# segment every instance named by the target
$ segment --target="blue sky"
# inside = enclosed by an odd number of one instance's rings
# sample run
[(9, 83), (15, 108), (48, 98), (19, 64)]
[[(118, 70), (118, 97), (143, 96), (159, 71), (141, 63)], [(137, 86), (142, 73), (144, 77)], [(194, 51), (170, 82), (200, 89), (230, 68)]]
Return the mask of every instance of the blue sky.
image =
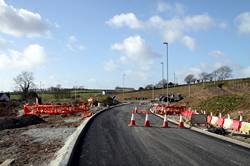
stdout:
[[(107, 88), (111, 89), (122, 84), (122, 76), (125, 72), (125, 86), (137, 88), (149, 84), (158, 82), (161, 78), (161, 61), (166, 62), (166, 49), (163, 44), (164, 40), (169, 43), (169, 80), (173, 81), (174, 72), (178, 83), (182, 83), (184, 78), (188, 74), (194, 74), (197, 78), (200, 72), (211, 72), (221, 66), (228, 65), (233, 69), (233, 78), (250, 77), (250, 1), (242, 0), (205, 0), (182, 0), (177, 1), (163, 0), (107, 0), (103, 1), (91, 0), (66, 0), (62, 1), (56, 0), (51, 1), (47, 0), (0, 0), (0, 76), (1, 80), (0, 91), (14, 90), (13, 78), (22, 71), (33, 71), (37, 87), (45, 88), (59, 84), (64, 87), (83, 86), (87, 88)], [(166, 77), (166, 66), (165, 68), (165, 79)]]

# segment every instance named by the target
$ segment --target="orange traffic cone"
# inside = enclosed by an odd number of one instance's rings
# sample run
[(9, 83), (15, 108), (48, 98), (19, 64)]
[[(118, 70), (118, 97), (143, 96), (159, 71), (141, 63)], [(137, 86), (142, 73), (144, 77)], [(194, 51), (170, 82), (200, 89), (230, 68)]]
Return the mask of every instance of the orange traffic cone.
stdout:
[(128, 126), (135, 126), (137, 124), (135, 122), (134, 111), (132, 113), (130, 122)]
[(164, 120), (162, 126), (162, 128), (168, 128), (168, 126), (167, 115), (165, 113), (164, 118)]
[(137, 113), (137, 107), (135, 107), (134, 110), (135, 113)]
[(184, 124), (182, 115), (180, 115), (180, 117), (179, 128), (184, 128)]
[(146, 115), (144, 125), (146, 127), (150, 127), (150, 122), (148, 118), (148, 112), (146, 112)]

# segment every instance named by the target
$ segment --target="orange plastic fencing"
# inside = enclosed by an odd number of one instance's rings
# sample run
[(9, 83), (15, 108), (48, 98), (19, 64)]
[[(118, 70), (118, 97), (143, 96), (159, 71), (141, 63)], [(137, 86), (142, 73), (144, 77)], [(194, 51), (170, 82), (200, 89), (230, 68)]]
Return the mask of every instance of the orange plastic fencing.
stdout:
[(179, 115), (184, 111), (188, 109), (184, 106), (170, 106), (162, 105), (158, 105), (154, 107), (156, 112), (162, 115), (166, 114), (169, 115)]
[(81, 104), (75, 105), (41, 105), (35, 104), (31, 105), (27, 104), (24, 105), (24, 114), (26, 115), (30, 115), (30, 114), (34, 115), (49, 114), (51, 115), (66, 114), (83, 113), (84, 118), (85, 117), (90, 116), (92, 115), (90, 111), (89, 113), (89, 109), (86, 104), (82, 103)]
[(181, 113), (182, 116), (191, 118), (192, 114), (193, 114), (192, 110), (186, 110)]

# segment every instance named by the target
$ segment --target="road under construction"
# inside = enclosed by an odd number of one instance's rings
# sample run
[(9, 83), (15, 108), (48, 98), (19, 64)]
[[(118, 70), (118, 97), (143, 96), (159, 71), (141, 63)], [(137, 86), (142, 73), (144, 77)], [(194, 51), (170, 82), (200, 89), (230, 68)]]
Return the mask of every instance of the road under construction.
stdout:
[(110, 166), (115, 165), (145, 165), (143, 166), (152, 165), (152, 166), (159, 165), (226, 165), (249, 165), (250, 161), (250, 150), (228, 142), (204, 135), (188, 129), (181, 128), (176, 125), (169, 123), (169, 128), (162, 128), (163, 119), (158, 117), (153, 114), (148, 115), (151, 127), (144, 127), (145, 114), (135, 114), (136, 126), (128, 126), (131, 116), (131, 110), (133, 110), (135, 106), (139, 109), (143, 110), (147, 106), (141, 106), (133, 104), (129, 104), (110, 109), (101, 113), (90, 122), (82, 132), (76, 143), (70, 158), (68, 165), (95, 165), (93, 166), (106, 165)]

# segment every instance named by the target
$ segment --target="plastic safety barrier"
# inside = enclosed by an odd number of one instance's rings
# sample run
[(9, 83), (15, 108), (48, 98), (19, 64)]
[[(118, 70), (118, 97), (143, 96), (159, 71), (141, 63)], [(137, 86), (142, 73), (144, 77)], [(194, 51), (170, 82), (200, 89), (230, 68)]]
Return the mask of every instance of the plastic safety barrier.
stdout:
[(216, 126), (217, 126), (218, 120), (219, 118), (216, 116), (212, 116), (211, 123), (211, 125)]
[(90, 116), (92, 115), (91, 112), (89, 112), (87, 105), (88, 104), (80, 103), (82, 104), (74, 105), (41, 105), (35, 104), (31, 105), (27, 104), (24, 105), (24, 114), (27, 115), (31, 114), (35, 115), (46, 114), (55, 114), (53, 115), (62, 114), (67, 114), (80, 113), (78, 112), (85, 113), (81, 116), (87, 117), (85, 116)]
[(226, 129), (233, 129), (233, 120), (231, 119), (225, 119), (224, 121), (223, 128)]
[(241, 133), (246, 134), (250, 134), (250, 123), (246, 122), (242, 122), (241, 124), (240, 131)]
[(218, 127), (223, 127), (224, 122), (224, 118), (219, 118), (217, 124)]
[(211, 124), (212, 116), (208, 115), (207, 119), (207, 123), (210, 124)]
[(191, 118), (191, 117), (193, 113), (192, 111), (188, 110), (184, 111), (180, 114), (183, 115), (184, 117), (188, 117)]
[(163, 115), (165, 114), (170, 115), (179, 115), (184, 111), (188, 109), (184, 106), (173, 106), (161, 105), (157, 105), (153, 107), (155, 108), (154, 109), (156, 113)]
[(238, 120), (233, 120), (233, 130), (235, 131), (239, 131), (239, 130), (241, 127), (241, 122)]

